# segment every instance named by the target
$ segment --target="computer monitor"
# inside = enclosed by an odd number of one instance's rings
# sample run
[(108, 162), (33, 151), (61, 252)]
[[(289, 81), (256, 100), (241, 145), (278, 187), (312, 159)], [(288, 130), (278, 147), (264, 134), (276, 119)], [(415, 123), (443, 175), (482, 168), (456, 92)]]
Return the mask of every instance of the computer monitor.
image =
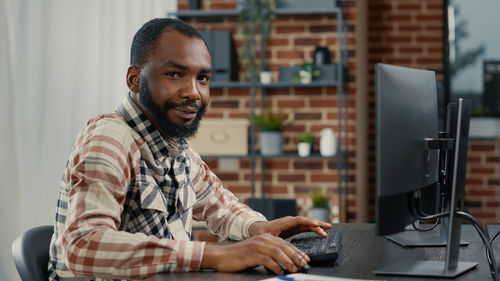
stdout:
[(440, 186), (440, 192), (434, 202), (442, 201), (442, 211), (449, 214), (445, 220), (447, 248), (445, 261), (402, 261), (396, 264), (390, 264), (374, 272), (378, 274), (453, 277), (473, 268), (478, 263), (466, 262), (458, 262), (461, 221), (452, 210), (463, 209), (469, 121), (470, 115), (470, 102), (459, 99), (458, 103), (448, 106), (446, 125), (446, 132), (438, 132), (438, 108), (434, 72), (381, 64), (376, 64), (376, 104), (377, 110), (376, 123), (376, 149), (377, 166), (376, 217), (377, 233), (381, 235), (394, 233), (403, 230), (408, 223), (415, 219), (415, 198), (422, 191), (434, 186)]
[(407, 195), (411, 191), (432, 189), (438, 179), (438, 150), (426, 150), (425, 139), (438, 139), (439, 127), (437, 91), (434, 72), (382, 64), (377, 64), (375, 68), (376, 120), (376, 210), (377, 234), (382, 235), (390, 234), (402, 231), (414, 218), (407, 212), (394, 212), (394, 210), (408, 209)]

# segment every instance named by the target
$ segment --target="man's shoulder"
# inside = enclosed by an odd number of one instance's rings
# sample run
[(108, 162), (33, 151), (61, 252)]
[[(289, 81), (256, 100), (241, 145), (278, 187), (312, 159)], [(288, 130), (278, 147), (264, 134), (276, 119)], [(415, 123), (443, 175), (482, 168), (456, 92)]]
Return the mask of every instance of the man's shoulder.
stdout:
[(97, 138), (104, 137), (116, 140), (124, 144), (132, 142), (138, 142), (142, 143), (143, 141), (139, 134), (132, 128), (128, 125), (124, 117), (115, 111), (114, 113), (109, 113), (97, 115), (96, 117), (90, 119), (87, 123), (87, 125), (82, 132), (83, 135), (93, 138)]

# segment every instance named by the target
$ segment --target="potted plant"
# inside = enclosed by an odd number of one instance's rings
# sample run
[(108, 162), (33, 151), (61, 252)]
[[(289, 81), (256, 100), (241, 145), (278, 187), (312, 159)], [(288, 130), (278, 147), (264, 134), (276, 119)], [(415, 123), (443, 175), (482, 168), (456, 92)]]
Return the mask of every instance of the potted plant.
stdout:
[(308, 132), (304, 132), (298, 136), (298, 143), (297, 147), (298, 151), (298, 155), (301, 157), (305, 157), (309, 156), (312, 150), (313, 144), (314, 146), (315, 137), (312, 133)]
[(312, 210), (312, 218), (325, 222), (329, 222), (329, 198), (320, 190), (315, 190), (310, 192), (313, 207)]
[(266, 41), (270, 33), (272, 20), (275, 18), (274, 7), (274, 0), (237, 0), (237, 6), (239, 11), (238, 20), (238, 29), (242, 36), (242, 50), (240, 60), (245, 70), (244, 76), (251, 81), (257, 81), (257, 65), (255, 57), (256, 52), (255, 48), (256, 36), (260, 34), (261, 70), (264, 70), (265, 64), (264, 60), (265, 56), (265, 51)]
[(272, 81), (272, 75), (267, 65), (264, 65), (261, 70), (259, 76), (260, 78), (260, 82), (263, 84), (270, 84)]
[(282, 131), (288, 126), (292, 124), (292, 122), (286, 122), (283, 115), (281, 111), (275, 112), (269, 109), (266, 109), (262, 111), (262, 113), (256, 115), (253, 121), (255, 125), (260, 131), (260, 146), (261, 154), (266, 155), (278, 155), (282, 153)]
[(294, 74), (294, 82), (299, 82), (303, 84), (307, 84), (311, 83), (312, 80), (320, 75), (320, 71), (314, 68), (314, 66), (312, 63), (308, 63), (306, 62), (301, 65), (299, 70)]

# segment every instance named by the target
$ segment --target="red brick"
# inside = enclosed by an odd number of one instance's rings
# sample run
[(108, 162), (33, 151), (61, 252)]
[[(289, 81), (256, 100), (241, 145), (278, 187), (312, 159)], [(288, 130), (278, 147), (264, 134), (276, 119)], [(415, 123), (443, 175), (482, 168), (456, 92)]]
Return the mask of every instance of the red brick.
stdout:
[(249, 96), (250, 93), (248, 88), (231, 88), (229, 89), (228, 90), (228, 95), (233, 96), (242, 96), (244, 97)]
[(305, 180), (305, 175), (301, 174), (285, 174), (285, 173), (278, 175), (278, 181), (289, 182), (304, 182)]
[(493, 145), (482, 145), (478, 144), (476, 145), (471, 145), (470, 148), (473, 151), (493, 151), (495, 150), (495, 146)]
[(288, 192), (287, 187), (283, 186), (269, 186), (271, 187), (266, 186), (266, 193), (269, 194), (287, 194)]
[(498, 179), (489, 179), (488, 181), (488, 185), (491, 186), (496, 186), (500, 185), (500, 180)]
[(482, 174), (494, 174), (494, 168), (473, 168), (475, 167), (471, 168), (471, 172), (473, 173)]
[(280, 59), (302, 59), (304, 56), (304, 52), (295, 50), (296, 51), (278, 51), (277, 54), (277, 58)]
[(487, 157), (486, 160), (487, 163), (499, 163), (500, 165), (500, 157), (496, 156), (492, 157), (494, 156), (490, 157)]
[(239, 180), (239, 178), (238, 173), (234, 172), (218, 172), (217, 175), (222, 181), (235, 181)]
[(469, 193), (472, 196), (494, 196), (495, 194), (495, 192), (491, 190), (477, 189), (473, 189), (475, 190), (470, 190)]
[(466, 185), (481, 185), (483, 184), (483, 180), (481, 179), (471, 179), (467, 178), (466, 181)]
[(337, 106), (337, 99), (329, 98), (327, 99), (311, 99), (310, 104), (310, 105), (312, 108), (316, 108), (320, 107), (322, 108), (329, 107), (336, 108)]
[(330, 173), (328, 174), (312, 174), (311, 177), (311, 182), (326, 182), (337, 183), (338, 181), (338, 175), (336, 174)]
[(421, 5), (420, 4), (412, 3), (398, 3), (397, 5), (397, 9), (402, 10), (408, 10), (417, 11), (421, 9)]
[(289, 39), (283, 39), (273, 38), (269, 38), (269, 40), (267, 42), (267, 46), (270, 47), (284, 46), (288, 46), (290, 43)]
[(303, 161), (296, 161), (294, 164), (294, 169), (295, 169), (302, 170), (300, 169), (309, 170), (319, 170), (323, 169), (323, 165), (322, 161), (305, 160)]
[(277, 34), (290, 33), (298, 33), (305, 32), (305, 28), (304, 26), (300, 26), (294, 25), (296, 26), (277, 26), (276, 28), (276, 32)]
[(322, 41), (318, 38), (296, 38), (294, 41), (295, 46), (310, 46), (319, 45), (321, 42)]
[(289, 167), (289, 161), (287, 160), (278, 160), (275, 159), (271, 160), (267, 160), (265, 164), (266, 164), (266, 169), (277, 170), (281, 170), (288, 169)]
[(239, 193), (249, 193), (253, 190), (251, 190), (251, 186), (245, 186), (229, 184), (228, 187), (228, 189), (232, 192), (236, 194)]
[(416, 20), (419, 22), (438, 21), (441, 21), (442, 19), (442, 15), (438, 14), (434, 14), (436, 15), (417, 15), (417, 16)]
[(282, 100), (278, 101), (278, 107), (281, 108), (302, 108), (306, 105), (305, 104), (303, 99), (298, 100)]
[(336, 26), (328, 24), (329, 25), (312, 25), (309, 27), (309, 31), (312, 33), (321, 33), (332, 32), (336, 32)]
[(320, 120), (322, 119), (322, 115), (321, 113), (317, 113), (311, 112), (303, 113), (297, 112), (299, 113), (295, 113), (295, 120)]
[(238, 108), (239, 106), (239, 101), (213, 101), (210, 103), (212, 108)]
[(210, 10), (225, 9), (235, 9), (236, 7), (236, 3), (212, 3), (210, 6)]
[(300, 96), (308, 96), (317, 95), (321, 95), (321, 88), (295, 88), (294, 91), (295, 91), (295, 95)]

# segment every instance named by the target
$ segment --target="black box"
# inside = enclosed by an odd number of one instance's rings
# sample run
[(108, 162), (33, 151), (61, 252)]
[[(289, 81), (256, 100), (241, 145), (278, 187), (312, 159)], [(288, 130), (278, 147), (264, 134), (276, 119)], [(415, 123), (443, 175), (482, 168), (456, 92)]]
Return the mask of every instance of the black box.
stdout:
[(238, 60), (231, 31), (227, 30), (216, 30), (212, 31), (203, 31), (199, 32), (207, 44), (209, 50), (212, 58), (212, 81), (223, 82), (238, 80)]
[(488, 116), (500, 116), (500, 61), (489, 61), (485, 60), (483, 63), (484, 92), (483, 97), (483, 113)]
[(282, 199), (260, 198), (250, 198), (248, 202), (249, 207), (254, 210), (263, 214), (268, 220), (272, 220), (283, 217), (288, 216), (296, 216), (296, 199)]

